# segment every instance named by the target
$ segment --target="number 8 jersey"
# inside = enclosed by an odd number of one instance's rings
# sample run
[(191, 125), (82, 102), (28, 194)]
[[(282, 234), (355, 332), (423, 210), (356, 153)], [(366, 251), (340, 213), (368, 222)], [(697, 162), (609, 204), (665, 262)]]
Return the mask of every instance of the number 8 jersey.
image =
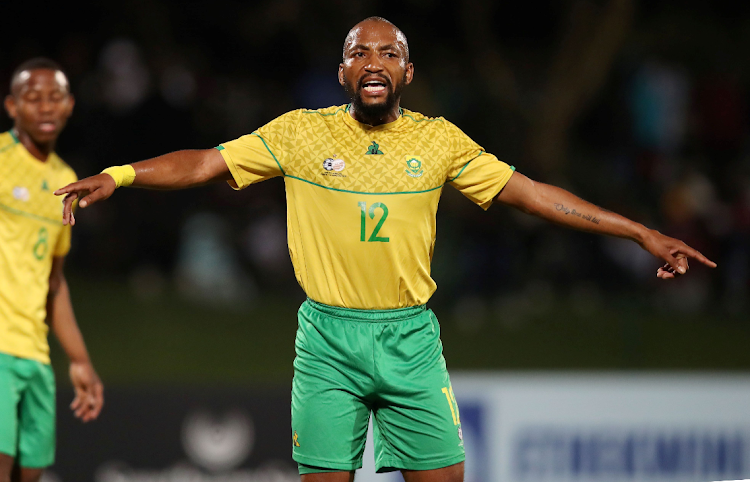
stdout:
[(77, 180), (75, 172), (54, 153), (49, 154), (47, 161), (43, 162), (33, 157), (11, 132), (0, 133), (0, 352), (49, 364), (49, 348), (47, 340), (46, 304), (51, 266), (53, 257), (66, 255), (70, 248), (71, 228), (62, 224), (62, 199), (53, 194), (54, 190)]
[(511, 176), (514, 169), (483, 150), (457, 127), (443, 118), (431, 118), (403, 109), (395, 122), (373, 127), (356, 121), (349, 113), (349, 105), (316, 110), (296, 110), (281, 116), (254, 132), (217, 147), (234, 177), (231, 186), (238, 190), (274, 176), (284, 176), (287, 201), (288, 245), (297, 280), (311, 300), (333, 306), (360, 309), (393, 309), (425, 304), (436, 289), (430, 270), (436, 232), (436, 212), (442, 188), (449, 183), (486, 210)]

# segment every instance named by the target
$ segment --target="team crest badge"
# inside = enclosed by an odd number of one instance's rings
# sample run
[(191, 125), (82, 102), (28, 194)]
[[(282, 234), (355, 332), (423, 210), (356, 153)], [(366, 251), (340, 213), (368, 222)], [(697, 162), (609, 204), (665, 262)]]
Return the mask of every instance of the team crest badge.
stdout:
[(419, 178), (424, 174), (424, 170), (422, 168), (422, 162), (420, 156), (405, 156), (406, 169), (405, 171), (408, 176), (415, 178)]

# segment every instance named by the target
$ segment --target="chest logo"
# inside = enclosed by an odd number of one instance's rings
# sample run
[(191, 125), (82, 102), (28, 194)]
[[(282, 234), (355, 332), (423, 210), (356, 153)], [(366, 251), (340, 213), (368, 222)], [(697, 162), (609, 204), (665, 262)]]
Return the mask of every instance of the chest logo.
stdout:
[(43, 191), (47, 191), (51, 190), (49, 188), (48, 182), (45, 180), (42, 181), (41, 190)]
[(340, 172), (345, 169), (346, 165), (345, 161), (337, 155), (331, 157), (324, 160), (322, 166), (324, 171), (320, 174), (324, 176), (337, 177), (347, 177), (346, 175)]
[(372, 143), (368, 148), (367, 153), (366, 151), (365, 155), (381, 155), (385, 154), (379, 149), (379, 144), (374, 141), (372, 141)]
[(25, 202), (29, 201), (30, 197), (29, 190), (25, 187), (17, 186), (12, 189), (12, 194), (14, 198), (20, 201)]
[(406, 169), (405, 171), (408, 176), (415, 178), (421, 177), (424, 173), (424, 169), (422, 169), (422, 162), (420, 156), (405, 156)]
[(335, 157), (324, 159), (323, 166), (326, 171), (331, 171), (340, 172), (344, 170), (345, 166), (345, 161), (342, 159), (336, 157), (338, 156), (333, 156)]

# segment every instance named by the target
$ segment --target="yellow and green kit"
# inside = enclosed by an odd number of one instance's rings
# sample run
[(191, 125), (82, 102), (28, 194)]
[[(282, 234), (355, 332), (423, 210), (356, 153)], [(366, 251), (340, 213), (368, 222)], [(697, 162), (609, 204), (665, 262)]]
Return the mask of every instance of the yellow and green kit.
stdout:
[(0, 452), (14, 456), (23, 467), (46, 467), (54, 461), (54, 378), (49, 362), (48, 327), (45, 321), (49, 279), (53, 258), (66, 255), (70, 248), (71, 227), (62, 225), (61, 216), (62, 202), (52, 192), (76, 180), (75, 172), (53, 152), (45, 162), (35, 159), (11, 131), (0, 134)]
[(287, 113), (250, 134), (217, 146), (233, 175), (232, 186), (239, 189), (275, 176), (284, 176), (287, 200), (288, 243), (296, 278), (310, 299), (300, 308), (292, 405), (293, 455), (303, 473), (324, 470), (354, 470), (360, 466), (369, 413), (375, 420), (377, 470), (441, 468), (463, 460), (460, 421), (444, 360), (435, 316), (424, 307), (437, 286), (429, 274), (436, 236), (436, 213), (441, 191), (447, 183), (486, 210), (510, 178), (515, 169), (485, 151), (453, 124), (441, 117), (433, 119), (403, 108), (397, 121), (373, 127), (354, 120), (346, 105), (317, 110), (297, 110)]

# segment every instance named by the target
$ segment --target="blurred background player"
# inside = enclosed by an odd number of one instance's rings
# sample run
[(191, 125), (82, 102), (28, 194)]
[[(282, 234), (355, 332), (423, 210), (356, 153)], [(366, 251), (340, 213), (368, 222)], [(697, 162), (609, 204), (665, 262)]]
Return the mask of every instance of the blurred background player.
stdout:
[(58, 64), (46, 58), (35, 58), (22, 63), (12, 75), (10, 93), (5, 99), (5, 108), (14, 125), (11, 131), (0, 134), (0, 481), (32, 482), (39, 480), (44, 469), (55, 461), (55, 379), (50, 363), (47, 335), (50, 326), (70, 361), (70, 376), (76, 394), (71, 406), (75, 416), (86, 422), (97, 418), (103, 405), (103, 386), (93, 367), (75, 319), (63, 270), (65, 256), (70, 249), (71, 229), (59, 221), (60, 201), (53, 194), (54, 189), (76, 180), (75, 172), (58, 157), (54, 150), (55, 144), (73, 110), (74, 100), (70, 92), (68, 80)]
[(437, 287), (429, 274), (435, 237), (437, 204), (444, 185), (448, 183), (485, 210), (496, 201), (570, 228), (629, 239), (666, 263), (656, 274), (664, 280), (686, 273), (690, 257), (710, 266), (716, 265), (684, 243), (591, 204), (562, 189), (530, 180), (481, 148), (455, 126), (442, 118), (431, 118), (400, 108), (401, 91), (412, 81), (414, 71), (405, 35), (386, 19), (371, 17), (359, 23), (347, 34), (338, 79), (353, 101), (349, 105), (289, 112), (248, 135), (211, 149), (178, 151), (127, 166), (118, 166), (55, 191), (66, 196), (63, 218), (66, 224), (75, 222), (70, 205), (78, 198), (82, 208), (109, 197), (122, 185), (161, 189), (179, 189), (225, 180), (238, 189), (277, 176), (284, 176), (287, 194), (289, 248), (298, 281), (309, 298), (300, 308), (292, 399), (292, 452), (304, 482), (350, 482), (361, 463), (369, 415), (373, 413), (377, 471), (401, 470), (407, 482), (431, 481), (460, 482), (464, 475), (464, 452), (460, 417), (442, 353), (436, 318), (425, 305)]

